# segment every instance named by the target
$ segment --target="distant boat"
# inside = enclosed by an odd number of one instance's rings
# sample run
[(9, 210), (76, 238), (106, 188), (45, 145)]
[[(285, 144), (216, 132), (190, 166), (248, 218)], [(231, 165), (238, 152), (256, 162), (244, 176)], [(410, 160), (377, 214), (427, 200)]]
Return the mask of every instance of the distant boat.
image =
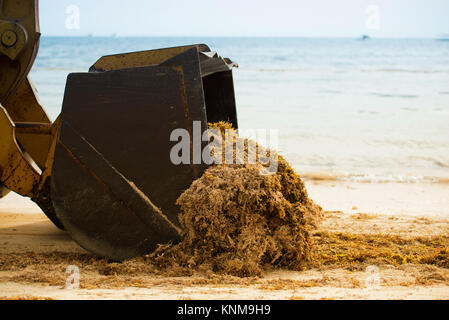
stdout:
[(363, 36), (359, 39), (365, 41), (365, 40), (369, 40), (372, 38), (368, 35), (361, 35)]

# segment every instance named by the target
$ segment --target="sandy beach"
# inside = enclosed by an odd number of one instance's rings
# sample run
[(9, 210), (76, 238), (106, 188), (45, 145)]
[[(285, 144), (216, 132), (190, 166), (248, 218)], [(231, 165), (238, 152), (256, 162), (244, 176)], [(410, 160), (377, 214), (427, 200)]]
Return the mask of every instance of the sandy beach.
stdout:
[[(145, 268), (143, 262), (126, 263), (122, 265), (102, 261), (92, 256), (72, 241), (68, 235), (54, 227), (31, 201), (12, 194), (0, 201), (0, 297), (6, 299), (263, 299), (449, 299), (449, 275), (447, 251), (449, 223), (449, 184), (382, 184), (310, 180), (306, 183), (310, 196), (326, 210), (325, 217), (314, 236), (317, 243), (317, 254), (327, 259), (322, 265), (303, 272), (276, 270), (270, 271), (262, 278), (239, 278), (209, 274), (180, 277), (159, 274)], [(80, 289), (66, 289), (67, 266), (76, 265), (80, 271)], [(355, 257), (350, 249), (369, 258), (361, 259), (340, 258), (346, 255)], [(370, 252), (371, 248), (380, 249), (375, 254)], [(335, 252), (331, 262), (329, 252)], [(390, 258), (388, 249), (395, 252)]]
[[(232, 1), (162, 2), (137, 1), (131, 6), (112, 0), (106, 6), (100, 1), (0, 0), (0, 300), (182, 300), (245, 300), (449, 300), (449, 1), (317, 1)], [(235, 315), (260, 315), (246, 307)]]

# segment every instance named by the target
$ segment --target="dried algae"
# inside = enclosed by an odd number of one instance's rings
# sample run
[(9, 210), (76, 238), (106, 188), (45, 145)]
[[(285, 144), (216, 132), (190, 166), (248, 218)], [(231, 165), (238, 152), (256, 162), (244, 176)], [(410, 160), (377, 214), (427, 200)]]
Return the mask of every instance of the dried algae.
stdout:
[[(195, 271), (211, 271), (215, 273), (242, 277), (261, 276), (265, 268), (284, 268), (292, 270), (302, 270), (310, 265), (312, 245), (310, 232), (322, 215), (322, 209), (309, 198), (304, 184), (301, 179), (284, 159), (279, 155), (276, 174), (266, 175), (264, 164), (254, 164), (222, 164), (211, 167), (182, 194), (177, 202), (183, 212), (178, 216), (185, 233), (183, 242), (175, 245), (162, 246), (154, 253), (146, 258), (161, 269), (175, 270), (179, 273), (188, 275)], [(222, 134), (218, 139), (235, 142), (241, 139), (225, 122), (209, 126), (218, 129)], [(248, 151), (250, 147), (261, 148), (258, 144), (242, 141), (245, 146), (245, 159), (248, 159)], [(223, 157), (225, 152), (216, 151), (215, 157)], [(257, 149), (257, 155), (264, 154)], [(271, 151), (263, 150), (267, 155)]]
[(424, 237), (416, 237), (408, 239), (399, 236), (378, 234), (376, 235), (358, 235), (343, 233), (335, 233), (323, 231), (319, 231), (314, 234), (314, 246), (313, 259), (316, 267), (331, 266), (354, 267), (367, 265), (389, 265), (398, 266), (406, 264), (421, 264), (434, 266), (449, 269), (449, 237), (441, 236), (428, 238)]
[[(398, 236), (379, 235), (355, 235), (329, 232), (321, 230), (313, 233), (314, 242), (312, 256), (313, 263), (311, 272), (315, 275), (313, 279), (309, 279), (306, 272), (304, 280), (296, 281), (290, 279), (279, 281), (275, 279), (259, 279), (255, 277), (242, 278), (208, 272), (199, 272), (191, 276), (184, 267), (177, 270), (171, 265), (167, 270), (152, 264), (149, 259), (138, 258), (120, 263), (116, 263), (87, 254), (58, 252), (40, 253), (0, 253), (0, 283), (10, 282), (32, 284), (36, 283), (55, 286), (64, 286), (67, 278), (66, 269), (68, 265), (77, 265), (81, 271), (81, 289), (95, 289), (100, 288), (113, 289), (126, 287), (153, 288), (157, 286), (166, 286), (172, 288), (182, 288), (194, 286), (228, 285), (247, 287), (253, 285), (260, 285), (274, 290), (287, 289), (291, 287), (310, 287), (330, 285), (338, 287), (351, 285), (346, 278), (330, 278), (326, 275), (333, 275), (332, 271), (341, 272), (361, 280), (368, 266), (374, 265), (403, 274), (407, 279), (392, 277), (386, 285), (390, 286), (405, 285), (409, 286), (418, 285), (449, 285), (449, 236), (403, 238)], [(184, 273), (188, 277), (180, 277)]]

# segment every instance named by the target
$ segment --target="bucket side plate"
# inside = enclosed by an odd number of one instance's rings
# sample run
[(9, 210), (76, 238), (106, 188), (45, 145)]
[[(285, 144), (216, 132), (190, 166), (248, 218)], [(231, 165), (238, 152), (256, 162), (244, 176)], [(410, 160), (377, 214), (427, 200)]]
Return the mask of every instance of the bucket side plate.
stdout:
[[(61, 129), (55, 152), (51, 184), (52, 201), (59, 219), (74, 239), (84, 248), (99, 255), (114, 259), (121, 260), (152, 252), (158, 245), (180, 240), (181, 232), (177, 218), (180, 209), (175, 205), (176, 200), (205, 169), (200, 166), (171, 164), (170, 151), (175, 143), (170, 141), (170, 134), (174, 129), (183, 128), (191, 130), (192, 120), (202, 121), (205, 127), (205, 109), (202, 91), (201, 77), (190, 77), (185, 80), (185, 66), (181, 64), (176, 65), (135, 68), (96, 73), (71, 74), (68, 79), (61, 118)], [(191, 74), (199, 71), (198, 61), (196, 65), (189, 63)]]

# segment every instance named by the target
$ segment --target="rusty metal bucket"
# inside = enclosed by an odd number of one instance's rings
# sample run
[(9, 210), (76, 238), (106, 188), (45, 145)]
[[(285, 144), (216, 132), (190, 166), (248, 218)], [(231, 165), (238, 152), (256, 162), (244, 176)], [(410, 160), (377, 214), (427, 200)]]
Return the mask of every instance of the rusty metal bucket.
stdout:
[(0, 199), (1, 199), (6, 196), (9, 192), (9, 190), (0, 183)]
[(58, 219), (69, 233), (82, 247), (96, 254), (116, 260), (122, 260), (152, 252), (160, 244), (179, 241), (183, 236), (178, 220), (179, 209), (175, 204), (177, 198), (207, 169), (205, 164), (190, 164), (174, 165), (170, 159), (170, 151), (175, 143), (170, 141), (170, 134), (176, 129), (185, 129), (192, 133), (194, 121), (199, 121), (205, 131), (209, 122), (228, 121), (238, 128), (232, 71), (235, 64), (228, 59), (223, 59), (204, 45), (189, 46), (103, 57), (86, 73), (71, 74), (68, 78), (61, 117), (61, 127), (55, 150), (51, 181), (51, 199)]

